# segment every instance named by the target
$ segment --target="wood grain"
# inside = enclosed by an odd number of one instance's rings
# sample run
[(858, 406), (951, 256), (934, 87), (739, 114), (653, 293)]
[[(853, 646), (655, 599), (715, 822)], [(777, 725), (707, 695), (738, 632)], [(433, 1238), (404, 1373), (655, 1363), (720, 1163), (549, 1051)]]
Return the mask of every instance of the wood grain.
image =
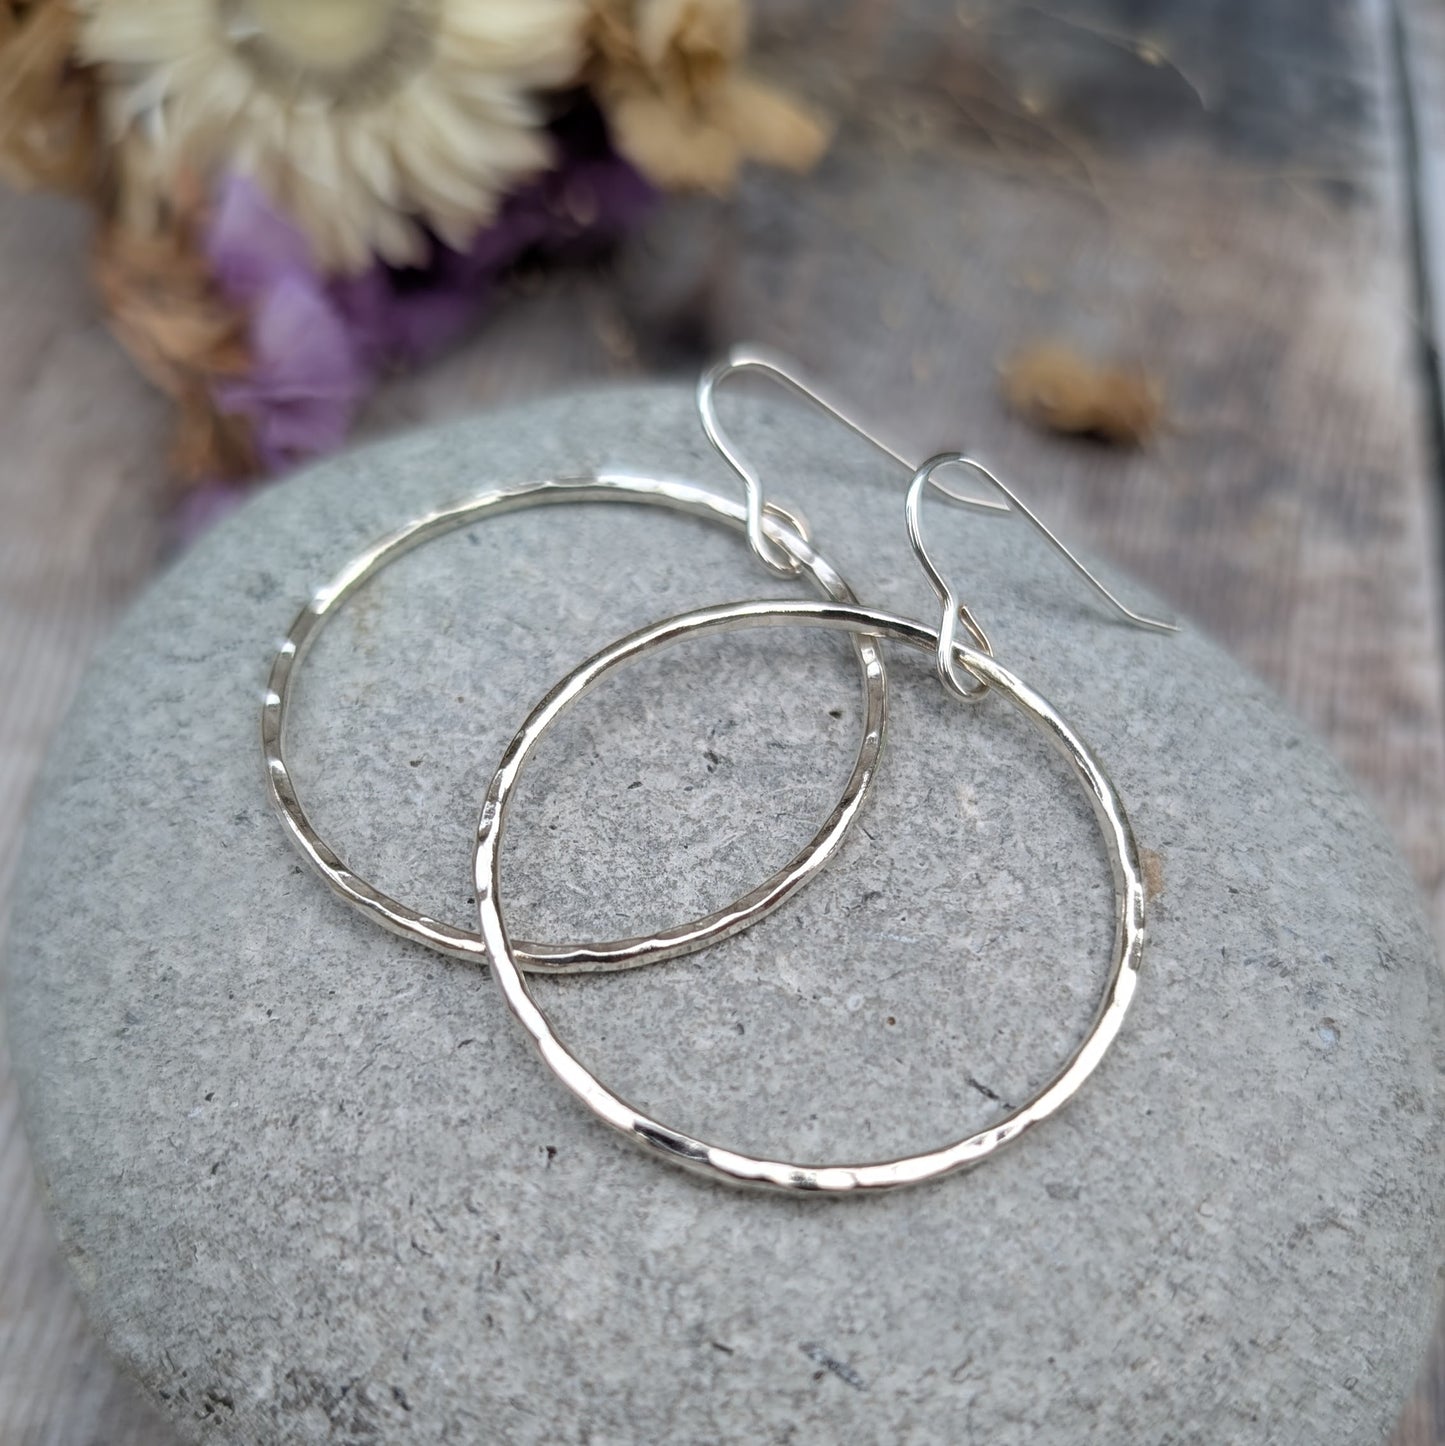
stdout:
[(1395, 18), (1403, 116), (1409, 136), (1406, 183), (1410, 186), (1421, 295), (1420, 360), (1435, 401), (1433, 437), (1437, 470), (1445, 481), (1445, 372), (1442, 368), (1441, 348), (1445, 338), (1445, 9), (1433, 0), (1400, 0)]
[[(105, 336), (83, 280), (87, 222), (68, 204), (0, 193), (0, 432), (5, 458), (0, 468), (0, 558), (0, 923), (8, 900), (24, 804), (46, 746), (90, 653), (121, 604), (153, 569), (158, 553), (165, 409)], [(156, 1446), (170, 1435), (92, 1338), (52, 1245), (31, 1177), (14, 1091), (0, 1036), (0, 1442), (7, 1446)]]
[[(1445, 342), (1445, 10), (1431, 0), (1399, 0), (1393, 15), (1401, 115), (1406, 134), (1405, 183), (1410, 195), (1416, 253), (1418, 317), (1417, 364), (1427, 389), (1428, 435), (1432, 447), (1438, 509), (1445, 485), (1445, 371), (1442, 367), (1442, 346)], [(1445, 1315), (1444, 1311), (1417, 1391), (1400, 1424), (1395, 1446), (1436, 1446), (1445, 1441)], [(1433, 518), (1438, 583), (1442, 558), (1439, 510)]]
[[(1344, 759), (1392, 826), (1445, 932), (1445, 750), (1431, 386), (1421, 363), (1404, 119), (1392, 12), (1384, 0), (1049, 0), (914, 0), (775, 0), (763, 7), (762, 60), (802, 84), (839, 119), (838, 144), (808, 180), (754, 174), (736, 201), (674, 203), (607, 265), (518, 282), (482, 335), (422, 375), (393, 382), (368, 413), (376, 432), (583, 380), (689, 369), (722, 344), (745, 335), (787, 348), (861, 399), (886, 434), (920, 452), (962, 442), (990, 456), (1061, 530), (1132, 568), (1271, 682)], [(0, 662), (9, 673), (24, 650), (47, 659), (44, 687), (0, 710), (0, 874), (8, 868), (19, 798), (89, 642), (157, 555), (164, 415), (99, 329), (83, 289), (77, 219), (49, 204), (6, 198), (0, 211), (0, 316), (24, 345), (0, 356), (0, 423), (9, 463), (0, 476), (9, 547), (0, 574)], [(12, 1100), (0, 1083), (0, 1442), (160, 1441), (82, 1333), (24, 1187)], [(1058, 337), (1088, 354), (1140, 364), (1166, 388), (1171, 426), (1140, 454), (1124, 454), (1031, 431), (999, 404), (996, 368), (1016, 347)], [(1396, 1446), (1445, 1443), (1445, 1353), (1437, 1346), (1433, 1376), (1406, 1413)], [(1415, 109), (1445, 150), (1445, 91), (1437, 85)], [(1442, 21), (1424, 0), (1413, 0), (1409, 22), (1437, 44)]]

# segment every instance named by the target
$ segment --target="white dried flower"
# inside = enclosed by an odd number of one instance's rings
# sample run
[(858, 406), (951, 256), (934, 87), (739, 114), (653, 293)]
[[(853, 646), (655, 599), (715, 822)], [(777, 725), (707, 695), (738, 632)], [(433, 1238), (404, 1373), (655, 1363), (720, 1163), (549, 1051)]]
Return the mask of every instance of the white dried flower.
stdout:
[(534, 94), (575, 80), (584, 61), (587, 0), (85, 0), (80, 47), (86, 59), (105, 67), (104, 109), (115, 138), (138, 135), (155, 148), (163, 174), (210, 173), (225, 166), (250, 176), (306, 231), (322, 266), (361, 270), (376, 256), (399, 265), (424, 259), (423, 224), (452, 246), (463, 248), (517, 181), (547, 166), (552, 156)]

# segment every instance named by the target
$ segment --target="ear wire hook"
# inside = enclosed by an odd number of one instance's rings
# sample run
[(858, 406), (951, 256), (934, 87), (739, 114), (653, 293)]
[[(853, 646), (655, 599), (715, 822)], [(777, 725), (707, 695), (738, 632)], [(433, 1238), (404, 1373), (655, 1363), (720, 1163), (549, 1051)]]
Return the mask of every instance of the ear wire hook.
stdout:
[(1129, 609), (1008, 486), (983, 464), (961, 452), (945, 452), (928, 459), (915, 471), (907, 493), (905, 507), (909, 539), (913, 550), (943, 608), (934, 668), (946, 688), (964, 702), (978, 702), (990, 686), (963, 668), (972, 682), (964, 682), (954, 653), (958, 624), (962, 624), (984, 655), (993, 656), (991, 644), (969, 608), (963, 604), (932, 560), (925, 545), (921, 517), (921, 501), (924, 488), (930, 484), (955, 501), (959, 495), (938, 485), (933, 474), (945, 466), (956, 465), (970, 470), (1003, 495), (1009, 508), (1023, 516), (1090, 586), (1130, 625), (1151, 631), (1169, 633), (1179, 632), (1178, 624), (1144, 615)]
[[(761, 479), (739, 452), (717, 419), (716, 392), (723, 382), (743, 372), (756, 372), (821, 410), (909, 472), (915, 472), (915, 465), (890, 447), (825, 396), (808, 376), (782, 355), (753, 344), (739, 344), (703, 373), (697, 386), (697, 405), (703, 428), (710, 442), (743, 482), (746, 495), (748, 539), (755, 554), (774, 572), (783, 576), (795, 576), (800, 566), (784, 544), (766, 530), (765, 519), (796, 526), (797, 520), (765, 500)], [(955, 503), (990, 513), (1008, 512), (1008, 505), (955, 492), (930, 476), (928, 482)]]

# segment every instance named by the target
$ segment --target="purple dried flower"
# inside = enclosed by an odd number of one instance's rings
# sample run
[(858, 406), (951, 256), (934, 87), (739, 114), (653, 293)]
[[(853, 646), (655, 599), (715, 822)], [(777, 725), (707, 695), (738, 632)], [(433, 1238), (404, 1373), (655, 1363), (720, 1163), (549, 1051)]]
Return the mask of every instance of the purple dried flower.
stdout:
[(333, 449), (343, 442), (361, 400), (383, 370), (423, 360), (456, 339), (483, 312), (504, 272), (524, 257), (565, 258), (615, 238), (636, 222), (655, 200), (655, 192), (633, 167), (612, 151), (600, 113), (584, 99), (552, 124), (559, 165), (507, 197), (495, 218), (460, 252), (433, 241), (430, 262), (418, 268), (389, 268), (379, 263), (355, 277), (328, 277), (317, 268), (304, 234), (247, 179), (231, 174), (220, 185), (205, 241), (215, 277), (228, 297), (250, 311), (251, 374), (217, 388), (219, 405), (252, 420), (258, 455), (272, 472)]
[(301, 230), (274, 208), (255, 184), (245, 177), (229, 173), (220, 185), (211, 214), (205, 246), (215, 279), (231, 301), (244, 305), (256, 301), (284, 277), (315, 277), (310, 245)]
[(245, 379), (225, 382), (216, 389), (221, 409), (250, 417), (258, 456), (269, 470), (276, 471), (338, 447), (344, 440), (358, 404), (371, 382), (359, 358), (346, 322), (315, 277), (287, 274), (256, 293), (251, 316), (252, 373)]
[(378, 368), (415, 363), (436, 353), (468, 329), (491, 301), (500, 277), (526, 256), (555, 260), (574, 258), (621, 236), (648, 212), (657, 193), (635, 168), (612, 150), (600, 113), (587, 101), (571, 108), (550, 127), (558, 152), (558, 167), (524, 185), (505, 199), (494, 219), (477, 233), (467, 250), (459, 252), (434, 241), (429, 264), (418, 268), (375, 267), (357, 277), (333, 280), (331, 293), (351, 324), (361, 355)]

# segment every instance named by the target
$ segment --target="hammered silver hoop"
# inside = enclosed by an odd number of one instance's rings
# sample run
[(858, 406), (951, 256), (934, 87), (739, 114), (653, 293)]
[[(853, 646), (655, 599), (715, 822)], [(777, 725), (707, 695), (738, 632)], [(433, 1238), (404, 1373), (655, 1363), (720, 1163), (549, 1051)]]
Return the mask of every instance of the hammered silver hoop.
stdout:
[[(424, 516), (374, 543), (324, 586), (298, 614), (272, 664), (261, 714), (261, 735), (268, 795), (296, 848), (334, 893), (389, 931), (452, 957), (483, 961), (487, 950), (480, 934), (441, 922), (396, 900), (354, 872), (311, 824), (283, 755), (289, 706), (301, 661), (328, 619), (379, 570), (424, 542), (483, 519), (536, 506), (583, 502), (652, 504), (720, 523), (745, 534), (748, 511), (740, 504), (688, 483), (610, 473), (530, 482), (487, 492)], [(780, 871), (733, 903), (689, 923), (650, 935), (600, 943), (515, 945), (514, 958), (529, 971), (557, 974), (616, 971), (676, 957), (724, 939), (772, 911), (821, 868), (841, 843), (872, 784), (883, 743), (887, 709), (886, 673), (879, 648), (861, 633), (852, 639), (863, 682), (863, 734), (855, 763), (838, 802), (813, 838)], [(831, 599), (850, 604), (855, 596), (829, 562), (810, 547), (800, 522), (784, 509), (770, 506), (767, 520), (774, 543), (798, 558), (800, 574)]]
[(1122, 800), (1089, 747), (1045, 699), (987, 654), (957, 645), (957, 660), (973, 675), (1006, 698), (1061, 751), (1090, 796), (1112, 866), (1116, 900), (1116, 925), (1112, 959), (1103, 996), (1085, 1037), (1045, 1085), (1004, 1118), (984, 1129), (925, 1153), (859, 1165), (803, 1165), (755, 1157), (713, 1145), (655, 1120), (609, 1091), (564, 1044), (533, 997), (509, 940), (499, 890), (500, 852), (508, 805), (531, 752), (550, 726), (602, 678), (635, 657), (690, 637), (762, 626), (806, 625), (871, 634), (933, 652), (938, 645), (938, 629), (897, 615), (854, 605), (801, 602), (744, 602), (702, 609), (644, 628), (595, 655), (558, 683), (533, 711), (504, 753), (482, 808), (473, 858), (480, 931), (505, 1000), (551, 1071), (596, 1116), (651, 1153), (730, 1184), (829, 1194), (865, 1194), (917, 1183), (977, 1164), (1057, 1111), (1082, 1086), (1117, 1037), (1136, 987), (1144, 943), (1145, 890), (1135, 840)]

